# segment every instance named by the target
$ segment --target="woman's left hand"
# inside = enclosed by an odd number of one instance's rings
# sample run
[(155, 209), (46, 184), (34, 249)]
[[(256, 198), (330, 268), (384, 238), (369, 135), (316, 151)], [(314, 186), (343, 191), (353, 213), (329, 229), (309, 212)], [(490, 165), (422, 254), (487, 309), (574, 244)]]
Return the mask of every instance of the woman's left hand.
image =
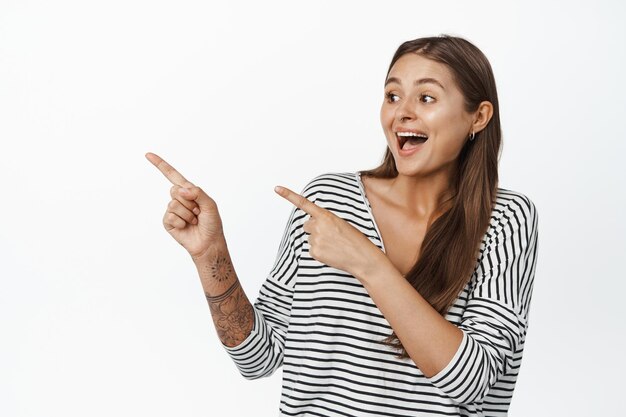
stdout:
[(321, 262), (335, 268), (348, 272), (357, 278), (373, 266), (378, 256), (384, 253), (362, 233), (343, 219), (329, 211), (315, 204), (303, 196), (284, 187), (276, 187), (275, 192), (311, 216), (303, 225), (303, 229), (310, 235), (308, 241), (310, 247), (309, 252), (312, 257)]

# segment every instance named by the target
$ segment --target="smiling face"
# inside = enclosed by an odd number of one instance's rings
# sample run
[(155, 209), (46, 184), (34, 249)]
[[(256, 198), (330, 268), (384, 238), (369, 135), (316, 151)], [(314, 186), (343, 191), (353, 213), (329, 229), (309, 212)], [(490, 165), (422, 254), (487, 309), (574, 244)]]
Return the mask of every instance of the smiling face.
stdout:
[(395, 160), (396, 167), (400, 175), (415, 176), (424, 176), (439, 173), (452, 174), (458, 156), (472, 129), (473, 114), (465, 111), (463, 96), (447, 66), (414, 53), (406, 53), (395, 62), (388, 75), (385, 87), (385, 97), (381, 109), (381, 122), (389, 148)]

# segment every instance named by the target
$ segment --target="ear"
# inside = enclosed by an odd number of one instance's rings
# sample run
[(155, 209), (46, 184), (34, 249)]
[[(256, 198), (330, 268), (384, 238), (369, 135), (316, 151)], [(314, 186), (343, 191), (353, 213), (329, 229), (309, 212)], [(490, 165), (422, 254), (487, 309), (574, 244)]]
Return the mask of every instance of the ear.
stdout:
[(493, 114), (493, 106), (491, 102), (487, 101), (484, 101), (479, 104), (478, 108), (475, 112), (473, 117), (474, 121), (472, 125), (472, 129), (476, 134), (484, 129), (491, 119)]

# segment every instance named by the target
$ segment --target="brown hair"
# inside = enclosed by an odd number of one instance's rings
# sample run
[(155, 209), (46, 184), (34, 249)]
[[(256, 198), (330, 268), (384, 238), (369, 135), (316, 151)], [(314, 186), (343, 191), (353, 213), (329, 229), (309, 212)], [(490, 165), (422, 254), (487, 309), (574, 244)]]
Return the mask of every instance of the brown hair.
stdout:
[[(501, 133), (498, 100), (494, 76), (487, 58), (476, 46), (464, 39), (447, 35), (435, 37), (425, 37), (405, 42), (399, 46), (390, 63), (387, 76), (396, 61), (405, 54), (414, 53), (446, 65), (451, 71), (456, 82), (464, 97), (466, 111), (475, 112), (482, 101), (489, 101), (493, 106), (493, 115), (486, 127), (471, 141), (467, 140), (458, 157), (455, 175), (451, 182), (452, 199), (446, 202), (451, 206), (428, 227), (421, 248), (418, 260), (406, 276), (407, 280), (443, 317), (469, 281), (476, 265), (481, 241), (489, 225), (498, 185), (498, 164), (501, 148)], [(392, 153), (387, 147), (381, 165), (373, 169), (361, 171), (361, 175), (379, 178), (395, 178), (398, 174)], [(400, 358), (410, 357), (394, 332), (381, 342), (398, 349)]]

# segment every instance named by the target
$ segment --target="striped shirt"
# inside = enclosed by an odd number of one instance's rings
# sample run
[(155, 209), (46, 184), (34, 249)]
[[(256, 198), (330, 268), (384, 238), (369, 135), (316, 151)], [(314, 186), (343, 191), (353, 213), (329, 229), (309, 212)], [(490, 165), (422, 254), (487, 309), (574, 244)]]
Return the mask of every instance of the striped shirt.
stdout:
[[(434, 376), (426, 377), (410, 358), (398, 359), (396, 350), (379, 342), (393, 332), (391, 327), (359, 281), (352, 275), (319, 262), (309, 255), (308, 235), (303, 230), (303, 223), (311, 216), (295, 206), (291, 211), (274, 264), (254, 303), (254, 324), (252, 333), (236, 347), (223, 346), (245, 379), (267, 377), (283, 366), (280, 416), (506, 416), (511, 400), (522, 357), (537, 256), (538, 217), (534, 203), (522, 193), (498, 187), (496, 202), (488, 229), (483, 238), (473, 275), (444, 318), (461, 328), (463, 335), (461, 343), (448, 365)], [(309, 200), (339, 216), (364, 234), (384, 252), (384, 245), (358, 172), (326, 173), (313, 178), (300, 193)]]

